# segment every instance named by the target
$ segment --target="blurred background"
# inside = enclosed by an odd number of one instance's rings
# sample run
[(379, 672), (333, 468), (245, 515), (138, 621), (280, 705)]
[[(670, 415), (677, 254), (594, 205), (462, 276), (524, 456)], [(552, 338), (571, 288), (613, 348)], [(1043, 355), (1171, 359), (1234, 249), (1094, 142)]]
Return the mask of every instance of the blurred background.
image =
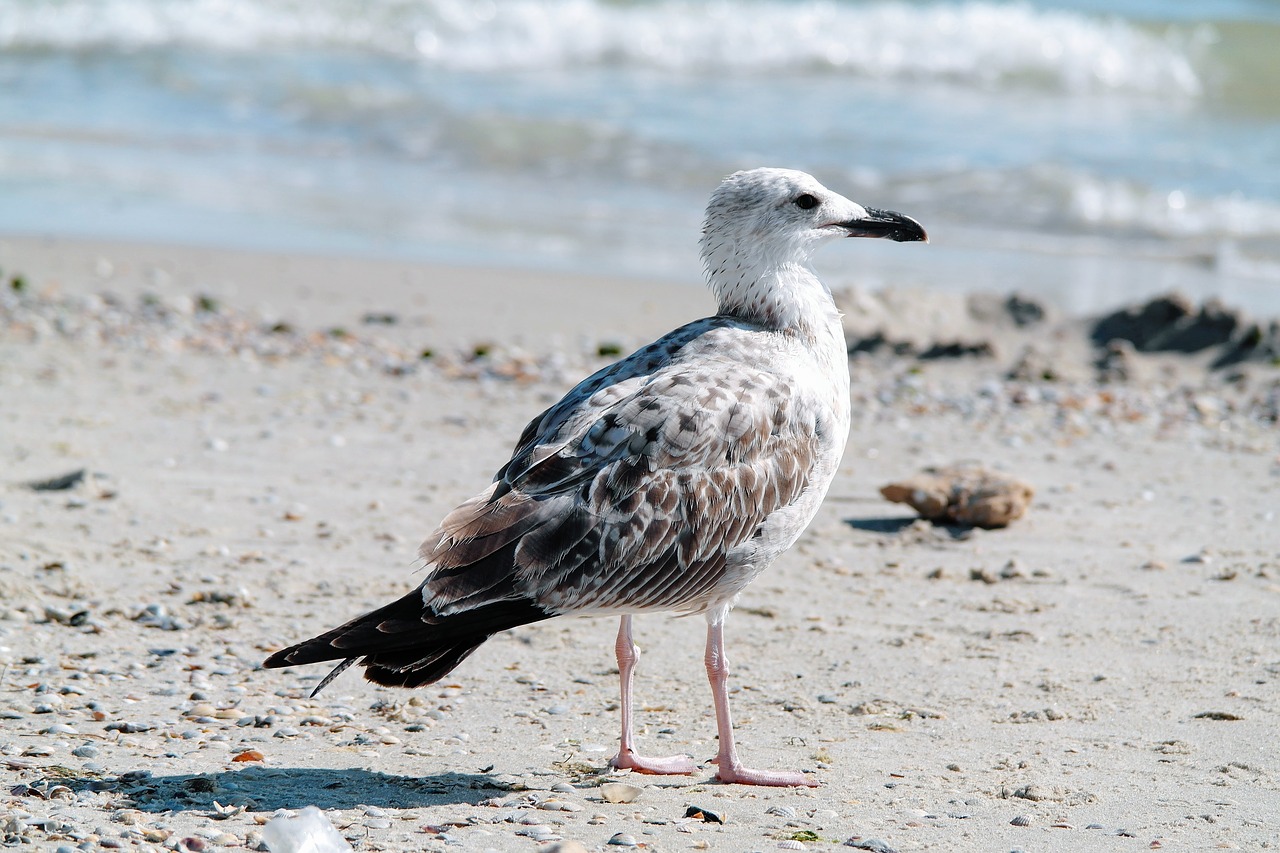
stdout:
[(1255, 311), (1280, 313), (1280, 0), (1042, 0), (1012, 3), (803, 0), (0, 0), (0, 234), (47, 234), (287, 251), (334, 253), (700, 281), (696, 236), (707, 195), (722, 176), (738, 168), (769, 164), (804, 169), (853, 199), (906, 212), (925, 223), (935, 243), (926, 253), (866, 243), (856, 253), (822, 253), (817, 265), (832, 284), (915, 285), (954, 290), (1017, 290), (1087, 311), (1178, 287), (1196, 297), (1214, 294)]

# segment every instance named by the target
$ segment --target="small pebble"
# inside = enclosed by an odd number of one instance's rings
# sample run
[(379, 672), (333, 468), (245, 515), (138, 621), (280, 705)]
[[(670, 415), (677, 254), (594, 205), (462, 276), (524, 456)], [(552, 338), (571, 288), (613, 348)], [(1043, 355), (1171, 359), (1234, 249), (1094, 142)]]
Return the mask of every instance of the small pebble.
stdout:
[(612, 836), (607, 843), (609, 845), (629, 847), (637, 847), (638, 845), (635, 838), (630, 834), (619, 832)]

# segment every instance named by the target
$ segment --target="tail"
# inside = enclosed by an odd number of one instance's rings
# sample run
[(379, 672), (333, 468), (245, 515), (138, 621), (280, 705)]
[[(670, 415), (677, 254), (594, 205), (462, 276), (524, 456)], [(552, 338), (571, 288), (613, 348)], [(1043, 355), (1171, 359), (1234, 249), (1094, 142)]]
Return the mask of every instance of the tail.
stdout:
[(267, 669), (335, 660), (342, 661), (312, 692), (313, 697), (358, 658), (368, 680), (386, 686), (416, 687), (433, 683), (443, 678), (490, 637), (502, 631), (555, 616), (530, 600), (498, 601), (456, 614), (440, 616), (425, 606), (420, 587), (400, 599), (316, 637), (274, 653), (263, 664)]

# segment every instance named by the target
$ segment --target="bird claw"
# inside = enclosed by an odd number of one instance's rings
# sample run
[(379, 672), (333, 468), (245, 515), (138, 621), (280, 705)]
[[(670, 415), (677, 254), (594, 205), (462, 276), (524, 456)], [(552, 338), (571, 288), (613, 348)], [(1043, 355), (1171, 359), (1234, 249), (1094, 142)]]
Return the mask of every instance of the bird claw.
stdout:
[(628, 770), (640, 773), (656, 775), (688, 775), (696, 772), (698, 768), (687, 756), (673, 756), (661, 758), (647, 758), (630, 751), (620, 753), (610, 760), (609, 765), (615, 769)]
[(722, 767), (717, 770), (716, 777), (718, 781), (727, 784), (738, 784), (777, 787), (819, 787), (819, 782), (800, 772), (756, 770), (741, 767), (733, 768)]

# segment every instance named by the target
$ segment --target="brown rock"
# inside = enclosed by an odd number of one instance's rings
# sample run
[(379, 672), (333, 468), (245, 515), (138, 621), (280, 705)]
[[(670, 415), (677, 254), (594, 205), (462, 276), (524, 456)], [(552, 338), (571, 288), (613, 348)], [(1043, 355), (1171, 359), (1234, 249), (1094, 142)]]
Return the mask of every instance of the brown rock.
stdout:
[(963, 524), (986, 528), (1004, 527), (1024, 514), (1034, 495), (1034, 488), (1023, 481), (976, 466), (951, 466), (943, 468), (930, 468), (908, 479), (881, 487), (881, 493), (887, 500), (912, 506), (922, 517), (938, 522)]

